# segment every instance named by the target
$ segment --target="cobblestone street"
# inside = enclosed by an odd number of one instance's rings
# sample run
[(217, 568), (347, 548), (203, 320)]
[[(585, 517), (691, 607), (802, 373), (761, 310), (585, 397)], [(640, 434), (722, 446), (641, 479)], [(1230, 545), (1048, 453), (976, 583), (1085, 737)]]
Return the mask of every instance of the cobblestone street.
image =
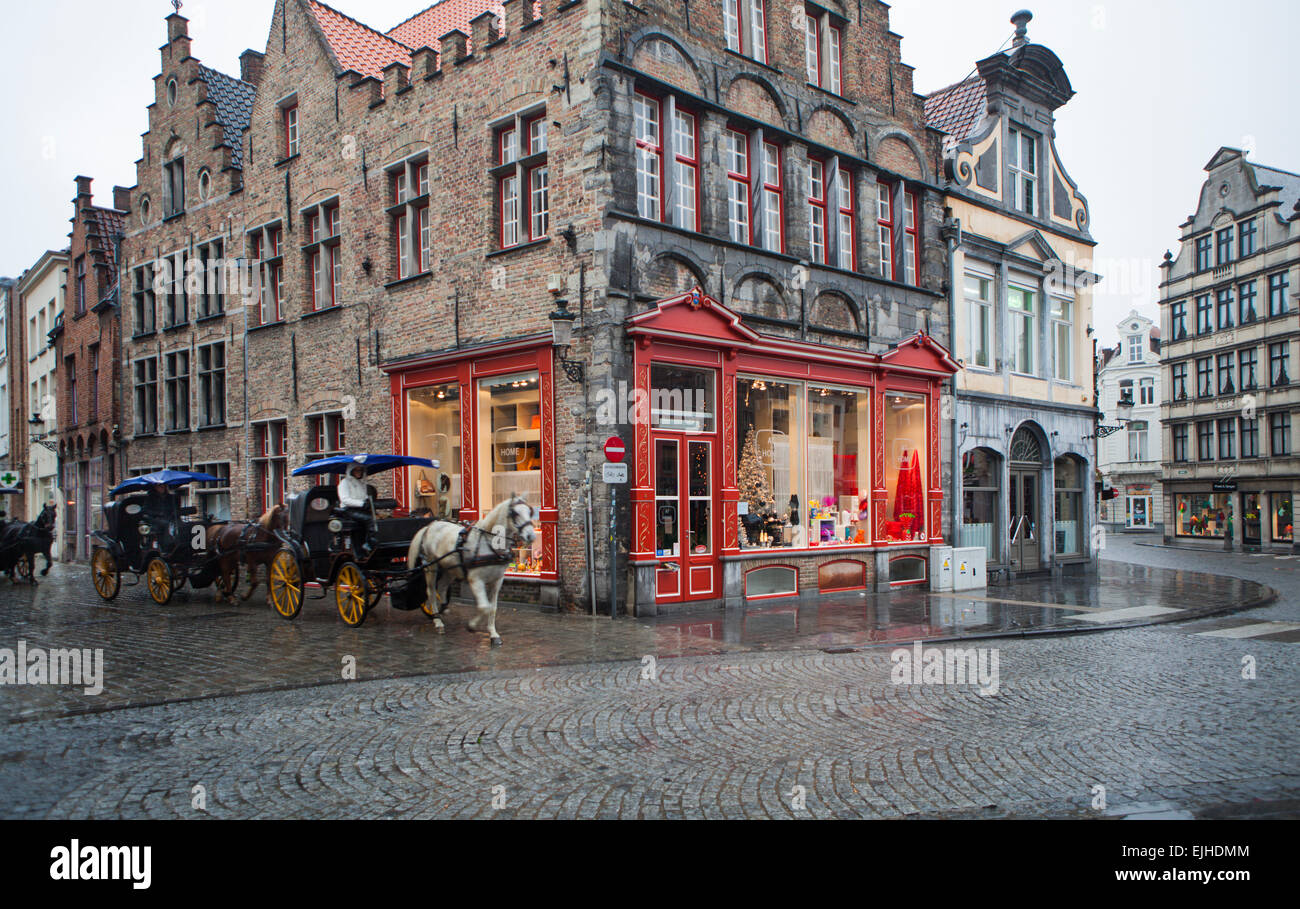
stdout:
[[(105, 647), (105, 691), (96, 698), (53, 686), (0, 689), (8, 722), (0, 764), (0, 813), (7, 817), (508, 817), (1294, 816), (1300, 801), (1297, 761), (1297, 561), (1153, 548), (1112, 534), (1098, 589), (1067, 582), (989, 588), (945, 611), (940, 597), (902, 594), (730, 617), (694, 616), (652, 622), (508, 611), (499, 622), (507, 645), (494, 650), (459, 626), (439, 638), (421, 617), (381, 610), (360, 629), (346, 629), (322, 604), (308, 604), (298, 624), (283, 623), (259, 602), (217, 609), (205, 593), (158, 611), (137, 589), (108, 607), (98, 604), (83, 574), (62, 568), (33, 593), (0, 589), (3, 645)], [(893, 684), (888, 643), (1099, 624), (1134, 606), (1177, 610), (1175, 623), (1082, 634), (1001, 638), (964, 645), (997, 648), (999, 685), (990, 697), (971, 684)], [(1267, 597), (1258, 585), (1185, 573), (1192, 566), (1264, 583), (1280, 592), (1276, 603), (1249, 612), (1193, 620), (1196, 607), (1243, 605)], [(360, 680), (333, 684), (344, 656), (355, 656)], [(1256, 678), (1242, 679), (1242, 657), (1253, 657)], [(1092, 807), (1098, 784), (1106, 788), (1106, 809)]]

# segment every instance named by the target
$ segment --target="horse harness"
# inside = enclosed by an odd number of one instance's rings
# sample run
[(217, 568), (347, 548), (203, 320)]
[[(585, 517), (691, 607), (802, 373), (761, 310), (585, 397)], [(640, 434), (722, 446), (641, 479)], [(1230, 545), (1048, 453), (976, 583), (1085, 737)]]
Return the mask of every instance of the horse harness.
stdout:
[[(464, 574), (470, 569), (486, 565), (508, 564), (511, 557), (511, 550), (509, 546), (499, 550), (493, 545), (491, 535), (484, 529), (474, 524), (459, 522), (461, 526), (456, 545), (452, 550), (433, 561), (430, 565), (442, 571), (442, 561), (454, 556), (459, 558), (459, 563), (453, 567), (460, 568)], [(487, 537), (487, 553), (479, 554), (479, 544), (476, 544), (470, 558), (466, 558), (467, 540), (472, 532), (478, 532), (481, 537)], [(511, 530), (508, 540), (517, 539), (525, 528), (533, 524), (532, 520), (521, 523), (517, 520), (514, 508), (510, 507), (509, 511)]]

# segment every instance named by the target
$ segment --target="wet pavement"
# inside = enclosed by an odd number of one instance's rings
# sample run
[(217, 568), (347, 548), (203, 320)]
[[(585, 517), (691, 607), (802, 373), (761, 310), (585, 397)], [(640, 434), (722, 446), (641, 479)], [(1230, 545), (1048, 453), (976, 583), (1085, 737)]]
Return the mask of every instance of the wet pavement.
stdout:
[[(495, 649), (456, 622), (440, 637), (420, 615), (381, 609), (360, 629), (345, 628), (325, 602), (308, 602), (299, 621), (287, 624), (260, 602), (218, 607), (202, 592), (159, 609), (137, 588), (104, 606), (81, 569), (60, 568), (37, 591), (0, 587), (0, 646), (104, 648), (104, 692), (94, 697), (70, 686), (0, 687), (0, 818), (551, 818), (1300, 817), (1300, 563), (1198, 559), (1116, 543), (1094, 579), (1028, 582), (950, 597), (907, 591), (636, 621), (504, 609), (498, 623), (506, 645)], [(955, 649), (941, 640), (977, 636), (960, 647), (997, 660), (994, 685), (897, 677), (897, 645), (923, 639), (945, 654)], [(1081, 627), (1090, 634), (1038, 634)], [(1211, 566), (1217, 578), (1186, 569)]]
[(182, 591), (164, 608), (152, 603), (142, 585), (124, 589), (115, 601), (106, 604), (94, 593), (85, 567), (61, 564), (34, 590), (0, 582), (0, 647), (38, 649), (75, 648), (104, 651), (103, 691), (93, 696), (74, 686), (6, 686), (0, 689), (0, 722), (73, 714), (347, 681), (475, 671), (486, 671), (759, 651), (851, 651), (866, 647), (1098, 629), (1186, 619), (1263, 604), (1273, 598), (1272, 590), (1253, 581), (1104, 561), (1096, 575), (1083, 578), (1026, 580), (959, 594), (930, 593), (914, 588), (879, 594), (855, 593), (643, 619), (549, 613), (526, 607), (502, 607), (497, 620), (505, 645), (492, 649), (485, 635), (469, 632), (464, 623), (473, 612), (465, 605), (454, 606), (447, 634), (439, 634), (421, 612), (399, 612), (382, 603), (359, 629), (341, 623), (330, 599), (307, 601), (297, 621), (285, 622), (266, 605), (261, 590), (243, 604), (216, 605), (212, 591)]

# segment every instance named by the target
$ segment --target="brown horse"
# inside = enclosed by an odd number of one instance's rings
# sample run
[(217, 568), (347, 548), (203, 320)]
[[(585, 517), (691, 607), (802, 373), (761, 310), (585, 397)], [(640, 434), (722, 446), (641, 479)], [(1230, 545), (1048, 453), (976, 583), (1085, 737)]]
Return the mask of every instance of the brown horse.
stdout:
[(247, 602), (258, 585), (258, 569), (269, 565), (280, 548), (280, 543), (273, 531), (288, 527), (288, 513), (285, 505), (276, 505), (266, 512), (255, 523), (237, 522), (213, 526), (208, 533), (208, 554), (217, 558), (221, 581), (217, 586), (219, 602), (224, 600), (221, 590), (231, 590), (230, 598), (233, 603), (241, 560), (249, 573), (248, 588), (240, 599)]

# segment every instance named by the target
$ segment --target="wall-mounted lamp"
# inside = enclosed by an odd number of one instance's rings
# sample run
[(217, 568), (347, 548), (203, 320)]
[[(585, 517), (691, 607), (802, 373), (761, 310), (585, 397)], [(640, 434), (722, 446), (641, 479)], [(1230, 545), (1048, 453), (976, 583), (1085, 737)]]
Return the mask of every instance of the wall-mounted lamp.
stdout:
[(568, 308), (567, 300), (560, 298), (556, 300), (557, 309), (548, 316), (551, 322), (554, 348), (558, 359), (569, 379), (574, 382), (582, 383), (584, 375), (584, 367), (581, 362), (567, 359), (567, 354), (572, 342), (574, 323), (577, 317)]

